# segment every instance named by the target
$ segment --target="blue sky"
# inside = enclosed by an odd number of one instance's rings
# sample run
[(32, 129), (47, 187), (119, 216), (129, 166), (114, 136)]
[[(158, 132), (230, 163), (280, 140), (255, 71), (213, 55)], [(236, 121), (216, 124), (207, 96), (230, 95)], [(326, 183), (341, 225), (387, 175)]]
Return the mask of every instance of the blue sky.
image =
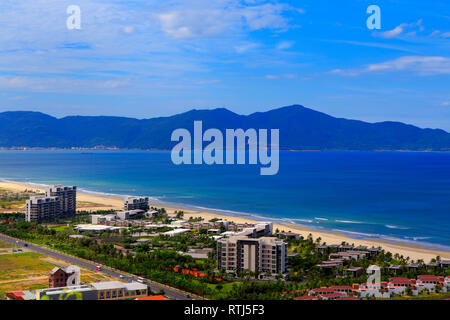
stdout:
[[(450, 129), (450, 3), (444, 0), (422, 1), (400, 0), (368, 1), (218, 0), (164, 1), (38, 0), (1, 0), (0, 6), (0, 110), (37, 110), (59, 117), (67, 115), (111, 115), (144, 118), (174, 114), (192, 109), (225, 107), (242, 115), (293, 104), (300, 104), (335, 116), (371, 121), (395, 120), (410, 123), (423, 127)], [(78, 5), (81, 9), (81, 30), (68, 30), (66, 26), (68, 5)], [(381, 30), (369, 30), (366, 25), (368, 5), (378, 5), (381, 10)]]

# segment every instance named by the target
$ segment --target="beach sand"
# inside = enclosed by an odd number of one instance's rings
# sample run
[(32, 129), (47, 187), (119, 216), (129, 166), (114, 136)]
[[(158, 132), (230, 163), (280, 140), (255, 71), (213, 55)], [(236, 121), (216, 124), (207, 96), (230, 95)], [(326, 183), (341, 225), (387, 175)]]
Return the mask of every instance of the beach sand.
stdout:
[[(394, 254), (397, 253), (413, 260), (423, 259), (426, 262), (439, 255), (443, 259), (450, 259), (450, 251), (436, 250), (423, 247), (416, 245), (391, 242), (374, 239), (354, 239), (344, 234), (318, 231), (309, 228), (298, 224), (278, 223), (274, 223), (274, 230), (289, 231), (299, 234), (306, 238), (310, 233), (314, 239), (320, 237), (322, 242), (329, 244), (339, 244), (346, 242), (351, 244), (372, 247), (381, 247), (385, 250)], [(98, 210), (122, 210), (123, 206), (123, 198), (117, 197), (102, 196), (77, 192), (77, 202), (79, 210), (93, 211)], [(201, 217), (206, 221), (216, 218), (224, 220), (232, 221), (236, 223), (247, 223), (251, 224), (258, 221), (241, 217), (229, 216), (221, 214), (198, 210), (186, 209), (177, 207), (170, 205), (168, 206), (164, 205), (169, 215), (174, 215), (174, 212), (181, 210), (184, 212), (184, 218), (189, 220), (189, 217)], [(16, 192), (25, 190), (25, 189), (43, 192), (43, 186), (22, 183), (8, 182), (0, 182), (0, 188)], [(154, 206), (161, 207), (161, 204), (153, 204)]]

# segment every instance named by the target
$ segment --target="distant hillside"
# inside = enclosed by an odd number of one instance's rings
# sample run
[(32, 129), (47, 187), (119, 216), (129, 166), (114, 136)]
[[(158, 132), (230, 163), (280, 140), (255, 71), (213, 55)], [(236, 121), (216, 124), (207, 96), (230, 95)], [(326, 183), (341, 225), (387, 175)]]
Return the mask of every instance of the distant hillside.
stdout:
[(8, 112), (0, 113), (0, 147), (93, 147), (98, 145), (113, 146), (121, 148), (170, 149), (174, 144), (169, 140), (173, 129), (182, 128), (192, 130), (194, 120), (203, 120), (203, 129), (214, 128), (224, 130), (228, 128), (256, 128), (280, 128), (280, 148), (286, 150), (423, 150), (446, 151), (450, 150), (450, 134), (440, 129), (423, 129), (398, 122), (369, 123), (361, 121), (336, 118), (298, 105), (294, 105), (265, 112), (260, 112), (245, 116), (234, 113), (226, 109), (204, 110), (195, 110), (172, 116), (140, 120), (131, 118), (98, 116), (94, 117), (82, 116), (71, 116), (59, 119), (37, 112)]

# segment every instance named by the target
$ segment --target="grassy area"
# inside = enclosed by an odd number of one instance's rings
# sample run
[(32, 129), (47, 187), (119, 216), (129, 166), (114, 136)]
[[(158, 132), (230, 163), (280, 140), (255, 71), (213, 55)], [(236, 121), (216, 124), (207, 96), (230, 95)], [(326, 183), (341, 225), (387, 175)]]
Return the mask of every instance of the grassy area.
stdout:
[(70, 231), (74, 230), (73, 229), (71, 226), (63, 225), (58, 225), (56, 226), (49, 226), (48, 228), (59, 232)]
[(25, 205), (25, 201), (23, 200), (6, 200), (0, 199), (0, 210), (6, 210), (23, 209)]
[(12, 247), (15, 247), (11, 244), (0, 240), (0, 249), (14, 248)]
[(11, 291), (28, 290), (32, 290), (43, 289), (48, 287), (48, 280), (46, 279), (39, 279), (37, 280), (21, 281), (20, 284), (17, 282), (12, 282), (0, 283), (0, 300), (6, 300), (5, 293)]
[(78, 209), (87, 208), (94, 208), (99, 207), (97, 208), (104, 207), (113, 207), (108, 205), (91, 202), (85, 201), (77, 201), (77, 207)]
[(212, 284), (208, 284), (207, 286), (212, 289), (217, 289), (217, 286), (219, 286), (220, 290), (221, 293), (225, 293), (229, 292), (233, 288), (233, 284), (239, 285), (242, 282), (227, 282), (229, 283)]
[(25, 253), (5, 254), (0, 256), (0, 281), (19, 279), (23, 279), (29, 277), (34, 277), (47, 275), (50, 270), (55, 266), (48, 262), (41, 260), (45, 256), (41, 254), (32, 252), (23, 252)]
[(37, 195), (37, 193), (33, 191), (29, 190), (25, 190), (20, 192), (12, 192), (12, 191), (0, 188), (0, 212), (4, 211), (19, 210), (23, 210), (25, 207), (25, 202), (30, 196)]
[[(26, 290), (34, 290), (48, 287), (48, 276), (50, 271), (56, 266), (66, 265), (66, 263), (59, 261), (38, 253), (30, 252), (24, 252), (26, 253), (4, 254), (0, 255), (0, 300), (5, 299), (4, 293), (9, 291)], [(113, 280), (112, 278), (104, 274), (82, 269), (81, 274), (81, 282), (93, 282)]]
[(434, 293), (426, 294), (415, 296), (408, 296), (394, 297), (390, 299), (381, 299), (384, 300), (443, 300), (447, 298), (450, 298), (450, 292), (446, 292), (448, 293), (437, 293), (439, 294)]

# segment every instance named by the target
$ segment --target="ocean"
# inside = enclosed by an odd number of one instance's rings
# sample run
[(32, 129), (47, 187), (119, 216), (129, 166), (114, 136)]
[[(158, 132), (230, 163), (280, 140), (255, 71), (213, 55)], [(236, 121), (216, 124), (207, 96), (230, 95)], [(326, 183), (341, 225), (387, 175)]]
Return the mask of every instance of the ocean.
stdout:
[(372, 238), (417, 244), (432, 248), (450, 250), (450, 153), (376, 152), (280, 152), (280, 174), (273, 176), (260, 176), (259, 165), (208, 166), (204, 165), (172, 165), (169, 151), (74, 151), (0, 151), (0, 179), (4, 180), (44, 184), (73, 184), (86, 191), (110, 194), (150, 196), (154, 201), (175, 204), (187, 208), (207, 209), (233, 216), (244, 216), (260, 220), (267, 220), (300, 224), (320, 230), (344, 233), (354, 238)]

